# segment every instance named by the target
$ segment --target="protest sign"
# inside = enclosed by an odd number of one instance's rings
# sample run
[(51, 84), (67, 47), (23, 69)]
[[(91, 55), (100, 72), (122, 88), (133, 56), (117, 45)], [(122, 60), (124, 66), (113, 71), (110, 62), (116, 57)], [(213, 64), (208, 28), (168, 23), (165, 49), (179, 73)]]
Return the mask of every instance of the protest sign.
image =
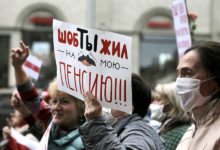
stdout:
[(31, 56), (30, 54), (24, 63), (24, 68), (29, 76), (34, 79), (37, 80), (38, 80), (39, 75), (41, 66), (42, 65), (42, 61), (36, 57), (32, 55)]
[(179, 59), (181, 59), (184, 54), (185, 50), (191, 46), (192, 45), (190, 31), (188, 19), (188, 15), (186, 7), (185, 0), (177, 0), (173, 2), (171, 6), (172, 6), (172, 11), (174, 23), (176, 37), (176, 41), (178, 50)]
[(102, 105), (106, 107), (120, 110), (126, 112), (131, 113), (132, 107), (131, 70), (131, 46), (132, 38), (130, 37), (114, 33), (81, 27), (71, 24), (56, 20), (53, 20), (53, 33), (54, 47), (57, 69), (58, 89), (68, 93), (82, 100), (83, 100), (83, 93), (90, 91), (95, 95)]

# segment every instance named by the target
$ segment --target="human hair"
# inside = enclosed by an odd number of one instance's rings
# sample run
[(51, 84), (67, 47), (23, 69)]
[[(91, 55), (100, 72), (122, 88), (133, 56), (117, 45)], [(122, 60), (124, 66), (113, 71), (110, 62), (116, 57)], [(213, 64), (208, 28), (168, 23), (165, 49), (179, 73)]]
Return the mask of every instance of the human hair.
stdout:
[(217, 83), (220, 88), (220, 43), (211, 41), (203, 41), (205, 42), (200, 42), (194, 45), (188, 49), (186, 50), (184, 54), (185, 54), (193, 50), (195, 50), (198, 54), (201, 62), (204, 67), (211, 75), (215, 77), (214, 79)]
[(50, 94), (52, 99), (56, 97), (56, 95), (64, 95), (62, 96), (69, 95), (67, 96), (71, 97), (71, 99), (75, 101), (76, 105), (77, 111), (79, 114), (80, 119), (83, 120), (84, 120), (85, 104), (83, 101), (69, 94), (58, 90), (57, 78), (54, 78), (52, 82), (49, 84), (48, 91)]
[(147, 84), (144, 81), (140, 76), (134, 73), (132, 73), (132, 103), (134, 108), (133, 113), (136, 113), (142, 117), (144, 117), (146, 114), (149, 106), (151, 102), (151, 91)]
[(180, 121), (185, 122), (190, 121), (190, 117), (188, 116), (186, 111), (184, 111), (180, 104), (179, 100), (176, 94), (176, 89), (175, 82), (171, 82), (169, 83), (161, 84), (157, 84), (156, 88), (155, 86), (155, 91), (158, 92), (166, 97), (166, 99), (171, 106), (171, 109), (168, 113), (167, 111), (167, 116), (173, 118), (174, 118)]

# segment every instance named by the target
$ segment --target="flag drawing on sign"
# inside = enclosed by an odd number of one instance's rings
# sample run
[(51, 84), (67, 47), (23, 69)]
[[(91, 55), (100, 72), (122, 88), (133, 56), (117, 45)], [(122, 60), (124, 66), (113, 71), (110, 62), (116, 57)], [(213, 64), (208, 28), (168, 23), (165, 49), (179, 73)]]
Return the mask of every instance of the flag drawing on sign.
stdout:
[(10, 137), (8, 141), (11, 144), (7, 145), (6, 146), (4, 150), (12, 150), (10, 149), (19, 150), (36, 150), (38, 146), (39, 143), (35, 141), (29, 139), (18, 132), (17, 132), (12, 126), (11, 131)]
[(91, 65), (96, 66), (95, 59), (93, 55), (92, 54), (92, 53), (87, 54), (89, 55), (84, 55), (82, 52), (82, 50), (78, 55), (83, 54), (77, 58), (79, 59), (78, 60), (83, 64), (86, 66), (93, 66)]
[(52, 119), (52, 120), (46, 130), (42, 138), (41, 139), (40, 143), (37, 149), (35, 150), (47, 150), (48, 146), (48, 143), (50, 132), (52, 125), (54, 118), (55, 120), (56, 115), (57, 114), (55, 114)]
[(36, 57), (32, 55), (29, 55), (29, 56), (25, 62), (24, 63), (24, 68), (29, 76), (34, 79), (37, 80), (38, 80), (39, 74), (40, 74), (40, 70), (42, 63), (42, 61)]
[(192, 45), (190, 31), (188, 19), (188, 15), (186, 7), (185, 0), (176, 0), (178, 1), (174, 1), (171, 6), (172, 7), (172, 11), (174, 23), (175, 30), (176, 36), (176, 41), (178, 49), (179, 59), (181, 59), (184, 54), (185, 50), (191, 46)]

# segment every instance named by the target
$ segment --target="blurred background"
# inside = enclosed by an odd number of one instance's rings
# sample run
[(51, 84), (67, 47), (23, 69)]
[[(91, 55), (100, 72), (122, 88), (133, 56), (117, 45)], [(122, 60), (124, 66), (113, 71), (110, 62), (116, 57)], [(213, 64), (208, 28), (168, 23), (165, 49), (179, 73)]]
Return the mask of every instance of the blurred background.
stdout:
[[(141, 75), (150, 86), (153, 89), (156, 84), (175, 80), (176, 76), (176, 69), (178, 61), (176, 43), (172, 17), (171, 6), (172, 0), (64, 0), (6, 0), (8, 1), (0, 0), (0, 46), (1, 50), (0, 59), (0, 130), (5, 123), (5, 119), (12, 110), (8, 103), (12, 92), (15, 88), (15, 79), (12, 66), (10, 64), (9, 49), (19, 46), (19, 41), (22, 40), (30, 47), (32, 54), (39, 57), (43, 62), (43, 66), (41, 69), (40, 76), (36, 84), (39, 90), (47, 89), (48, 83), (56, 76), (56, 66), (54, 58), (53, 45), (52, 20), (53, 18), (81, 26), (93, 28), (101, 30), (109, 31), (130, 36), (133, 38), (132, 49), (132, 67), (133, 71)], [(196, 22), (195, 41), (207, 40), (220, 41), (220, 20), (218, 15), (220, 14), (220, 0), (207, 0), (203, 1), (199, 0), (187, 1), (188, 12), (197, 15)]]

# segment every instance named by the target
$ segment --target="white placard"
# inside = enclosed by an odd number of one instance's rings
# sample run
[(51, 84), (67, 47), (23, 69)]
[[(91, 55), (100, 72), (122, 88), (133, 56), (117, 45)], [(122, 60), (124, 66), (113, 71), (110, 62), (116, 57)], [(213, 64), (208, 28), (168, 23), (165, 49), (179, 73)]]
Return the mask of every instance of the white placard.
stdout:
[(68, 93), (82, 100), (83, 100), (83, 92), (89, 91), (93, 93), (104, 107), (116, 109), (129, 113), (132, 111), (132, 100), (131, 77), (132, 73), (131, 62), (131, 54), (132, 38), (130, 37), (114, 33), (86, 28), (56, 20), (53, 20), (53, 33), (54, 47), (57, 69), (58, 89)]
[(173, 2), (171, 6), (172, 6), (172, 11), (174, 23), (175, 30), (176, 36), (176, 41), (178, 50), (179, 58), (180, 60), (184, 54), (185, 50), (191, 46), (192, 45), (191, 40), (190, 30), (189, 25), (187, 12), (186, 5), (184, 0), (177, 0)]

